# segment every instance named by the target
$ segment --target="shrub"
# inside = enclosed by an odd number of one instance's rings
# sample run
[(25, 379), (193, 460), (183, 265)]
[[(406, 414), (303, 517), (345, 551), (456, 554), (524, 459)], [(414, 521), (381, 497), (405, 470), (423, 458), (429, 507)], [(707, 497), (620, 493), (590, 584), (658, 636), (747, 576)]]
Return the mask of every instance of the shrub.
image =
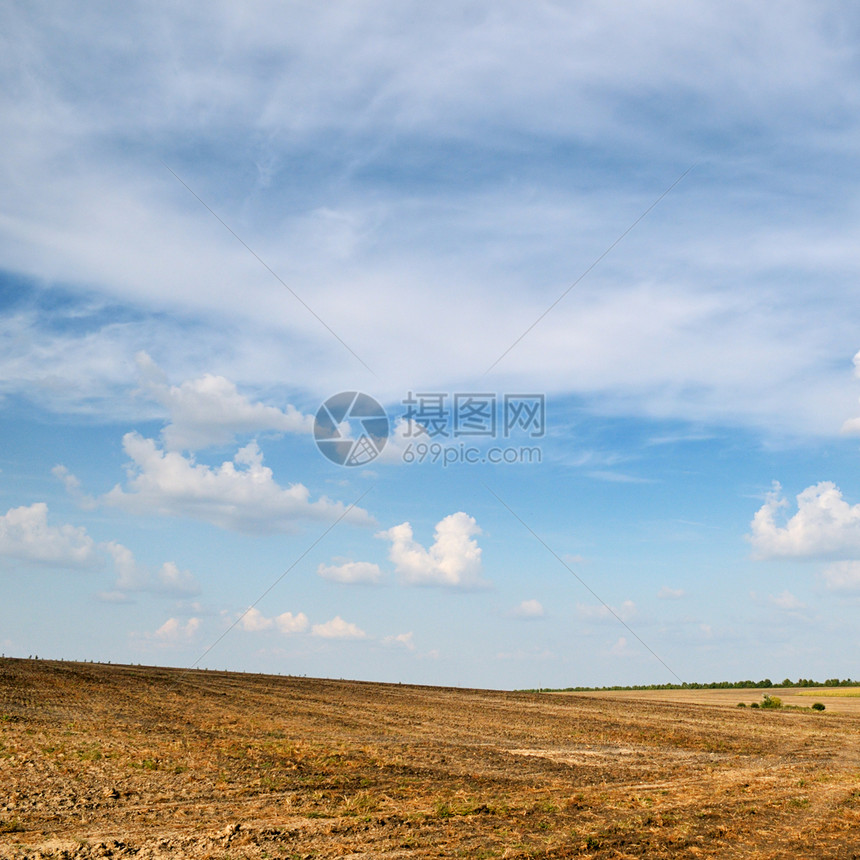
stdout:
[(820, 712), (825, 710), (825, 706), (823, 703), (819, 702), (815, 702), (812, 706), (812, 710)]
[(749, 706), (752, 708), (756, 708), (757, 710), (760, 706), (758, 702), (754, 702)]
[(771, 709), (778, 709), (782, 707), (782, 700), (778, 697), (767, 694), (763, 694), (762, 708)]
[(746, 703), (742, 702), (739, 702), (736, 707), (739, 708), (745, 708), (747, 707)]

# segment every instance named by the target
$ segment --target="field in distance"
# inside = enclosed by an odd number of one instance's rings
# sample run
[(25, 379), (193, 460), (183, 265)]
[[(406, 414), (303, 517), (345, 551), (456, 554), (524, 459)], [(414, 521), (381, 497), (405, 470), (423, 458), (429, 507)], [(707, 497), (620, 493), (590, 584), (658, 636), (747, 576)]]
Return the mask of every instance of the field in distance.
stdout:
[(334, 858), (500, 857), (505, 858), (852, 858), (860, 855), (860, 714), (836, 709), (839, 700), (826, 696), (826, 712), (738, 709), (735, 703), (760, 697), (762, 690), (547, 694), (422, 687), (158, 668), (5, 659), (0, 662), (0, 858)]
[(808, 708), (816, 701), (823, 703), (828, 712), (860, 715), (860, 687), (835, 687), (791, 688), (772, 687), (774, 688), (669, 690), (591, 691), (573, 693), (559, 692), (552, 695), (570, 695), (639, 701), (667, 702), (731, 706), (735, 707), (740, 703), (746, 704), (761, 703), (764, 694), (779, 697), (786, 706)]

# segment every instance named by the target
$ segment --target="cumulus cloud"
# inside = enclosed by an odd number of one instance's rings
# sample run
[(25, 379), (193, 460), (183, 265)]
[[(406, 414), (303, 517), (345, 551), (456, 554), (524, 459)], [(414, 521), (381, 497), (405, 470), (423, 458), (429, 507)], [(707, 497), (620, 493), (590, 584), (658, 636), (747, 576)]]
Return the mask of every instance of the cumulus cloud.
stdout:
[(415, 650), (415, 645), (413, 641), (413, 633), (410, 632), (403, 633), (384, 637), (381, 641), (383, 645), (387, 646), (402, 647), (408, 650)]
[(177, 597), (185, 597), (200, 593), (200, 586), (189, 571), (180, 570), (174, 562), (166, 562), (155, 570), (137, 562), (131, 550), (121, 544), (111, 541), (96, 543), (83, 527), (69, 525), (53, 526), (48, 524), (48, 505), (42, 501), (31, 505), (11, 509), (0, 517), (0, 557), (15, 559), (25, 563), (62, 568), (102, 568), (108, 560), (117, 575), (113, 590), (101, 592), (99, 596), (103, 601), (117, 603), (128, 602), (130, 593), (145, 592)]
[(247, 610), (240, 618), (240, 625), (244, 630), (252, 632), (257, 632), (271, 628), (273, 625), (273, 620), (265, 617), (260, 611), (252, 607)]
[(280, 632), (286, 634), (304, 633), (309, 628), (309, 621), (306, 615), (302, 611), (295, 615), (291, 612), (284, 612), (274, 618), (275, 625)]
[(805, 558), (828, 557), (850, 557), (860, 552), (860, 505), (851, 505), (845, 501), (840, 490), (834, 483), (825, 481), (809, 487), (796, 496), (797, 511), (781, 525), (779, 520), (780, 514), (791, 506), (782, 495), (781, 487), (776, 481), (763, 506), (755, 514), (751, 524), (751, 532), (748, 537), (756, 557), (761, 559), (785, 557)]
[(70, 525), (52, 526), (48, 524), (48, 505), (42, 501), (31, 505), (11, 509), (0, 517), (0, 556), (48, 566), (82, 568), (98, 564), (100, 560), (96, 552), (96, 544), (83, 527), (77, 527)]
[(250, 607), (241, 617), (239, 623), (242, 629), (249, 632), (259, 632), (272, 629), (276, 629), (280, 632), (287, 635), (305, 632), (310, 624), (307, 617), (302, 611), (294, 615), (292, 612), (285, 612), (272, 618), (267, 617), (255, 607)]
[(329, 621), (324, 623), (313, 625), (311, 631), (312, 635), (317, 637), (329, 639), (363, 639), (367, 638), (367, 634), (359, 628), (356, 624), (348, 622), (343, 619), (338, 615)]
[(599, 620), (597, 621), (610, 620), (615, 621), (617, 617), (624, 621), (628, 620), (636, 614), (636, 608), (635, 603), (631, 600), (625, 600), (620, 607), (612, 607), (612, 609), (605, 605), (590, 605), (577, 603), (577, 613), (580, 618), (588, 620)]
[(322, 578), (337, 582), (351, 584), (361, 583), (370, 584), (379, 583), (382, 577), (382, 571), (376, 563), (346, 561), (340, 564), (330, 565), (320, 564), (316, 572)]
[[(208, 522), (224, 529), (256, 534), (294, 533), (300, 520), (334, 521), (348, 506), (324, 497), (312, 502), (308, 488), (298, 482), (284, 488), (277, 484), (270, 469), (263, 465), (263, 456), (255, 441), (239, 449), (233, 460), (211, 467), (175, 451), (164, 451), (152, 440), (133, 432), (123, 436), (123, 448), (132, 461), (128, 469), (127, 489), (117, 485), (103, 497), (105, 502), (137, 514), (154, 514), (177, 517), (187, 517)], [(344, 518), (354, 524), (367, 525), (374, 521), (364, 509), (355, 507)]]
[(182, 383), (178, 386), (169, 385), (165, 374), (146, 352), (139, 352), (136, 357), (140, 378), (140, 390), (167, 409), (171, 421), (161, 433), (167, 450), (192, 451), (231, 442), (237, 434), (270, 431), (301, 433), (312, 433), (314, 417), (302, 414), (289, 403), (284, 410), (252, 401), (238, 391), (236, 385), (225, 377), (209, 374)]
[(457, 512), (442, 519), (435, 527), (434, 542), (428, 550), (414, 540), (412, 526), (407, 522), (381, 532), (377, 536), (391, 541), (389, 556), (402, 580), (407, 584), (458, 587), (474, 587), (488, 584), (482, 579), (481, 550), (474, 537), (482, 533), (474, 518), (463, 512)]
[(195, 617), (190, 618), (184, 625), (177, 618), (171, 617), (160, 626), (154, 633), (146, 634), (145, 638), (164, 645), (169, 645), (187, 642), (193, 639), (200, 626), (200, 620)]
[(546, 613), (542, 604), (537, 599), (529, 599), (522, 602), (513, 610), (513, 616), (524, 618), (537, 618), (544, 617)]
[(668, 586), (662, 586), (657, 595), (659, 599), (668, 600), (677, 600), (683, 598), (686, 593), (684, 589), (674, 589)]

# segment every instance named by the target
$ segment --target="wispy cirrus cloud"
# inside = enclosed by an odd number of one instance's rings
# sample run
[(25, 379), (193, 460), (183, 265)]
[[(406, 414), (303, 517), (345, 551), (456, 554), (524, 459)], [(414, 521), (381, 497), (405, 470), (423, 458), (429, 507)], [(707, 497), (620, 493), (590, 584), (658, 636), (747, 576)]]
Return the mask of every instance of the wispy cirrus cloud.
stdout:
[[(828, 12), (811, 4), (732, 6), (732, 15), (708, 2), (682, 11), (637, 3), (621, 14), (609, 7), (542, 7), (527, 14), (513, 2), (470, 16), (428, 10), (405, 18), (394, 3), (378, 2), (349, 14), (317, 7), (299, 11), (263, 3), (249, 19), (218, 3), (206, 13), (181, 5), (148, 18), (135, 10), (87, 10), (72, 28), (44, 7), (8, 6), (0, 19), (9, 38), (7, 133), (0, 144), (4, 165), (0, 252), (5, 268), (40, 283), (87, 285), (73, 291), (82, 305), (98, 296), (107, 311), (82, 338), (79, 330), (57, 331), (36, 311), (15, 315), (1, 386), (65, 409), (118, 410), (117, 389), (133, 385), (128, 361), (144, 347), (173, 375), (192, 367), (204, 340), (219, 356), (211, 375), (258, 386), (286, 382), (323, 396), (343, 387), (345, 351), (161, 166), (167, 161), (299, 294), (375, 368), (386, 368), (383, 397), (397, 398), (409, 384), (443, 385), (481, 371), (695, 159), (705, 163), (541, 324), (539, 341), (526, 339), (498, 374), (500, 381), (584, 398), (597, 411), (753, 426), (765, 432), (836, 433), (853, 395), (837, 367), (855, 351), (859, 316), (847, 302), (856, 279), (856, 219), (848, 206), (818, 206), (821, 199), (843, 200), (840, 163), (852, 159), (860, 128), (853, 105), (857, 59), (842, 49)], [(231, 432), (231, 423), (217, 420), (175, 423), (168, 445), (197, 445)], [(731, 129), (755, 127), (759, 145), (739, 156)], [(788, 291), (771, 287), (784, 271), (803, 273)], [(247, 421), (287, 423), (258, 409)], [(437, 350), (439, 330), (448, 332), (449, 350)], [(850, 30), (854, 12), (840, 12)]]

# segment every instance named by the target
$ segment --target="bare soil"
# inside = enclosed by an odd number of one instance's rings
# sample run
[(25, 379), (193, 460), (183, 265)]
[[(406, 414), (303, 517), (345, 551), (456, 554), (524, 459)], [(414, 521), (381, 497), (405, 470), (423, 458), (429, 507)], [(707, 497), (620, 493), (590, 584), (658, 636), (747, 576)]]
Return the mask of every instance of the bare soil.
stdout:
[(6, 659), (0, 662), (0, 858), (48, 857), (335, 858), (499, 857), (586, 858), (860, 858), (860, 715), (832, 709), (829, 697), (826, 712), (737, 709), (726, 700), (708, 701), (707, 691), (686, 702), (623, 694), (556, 695), (392, 685), (171, 669)]

